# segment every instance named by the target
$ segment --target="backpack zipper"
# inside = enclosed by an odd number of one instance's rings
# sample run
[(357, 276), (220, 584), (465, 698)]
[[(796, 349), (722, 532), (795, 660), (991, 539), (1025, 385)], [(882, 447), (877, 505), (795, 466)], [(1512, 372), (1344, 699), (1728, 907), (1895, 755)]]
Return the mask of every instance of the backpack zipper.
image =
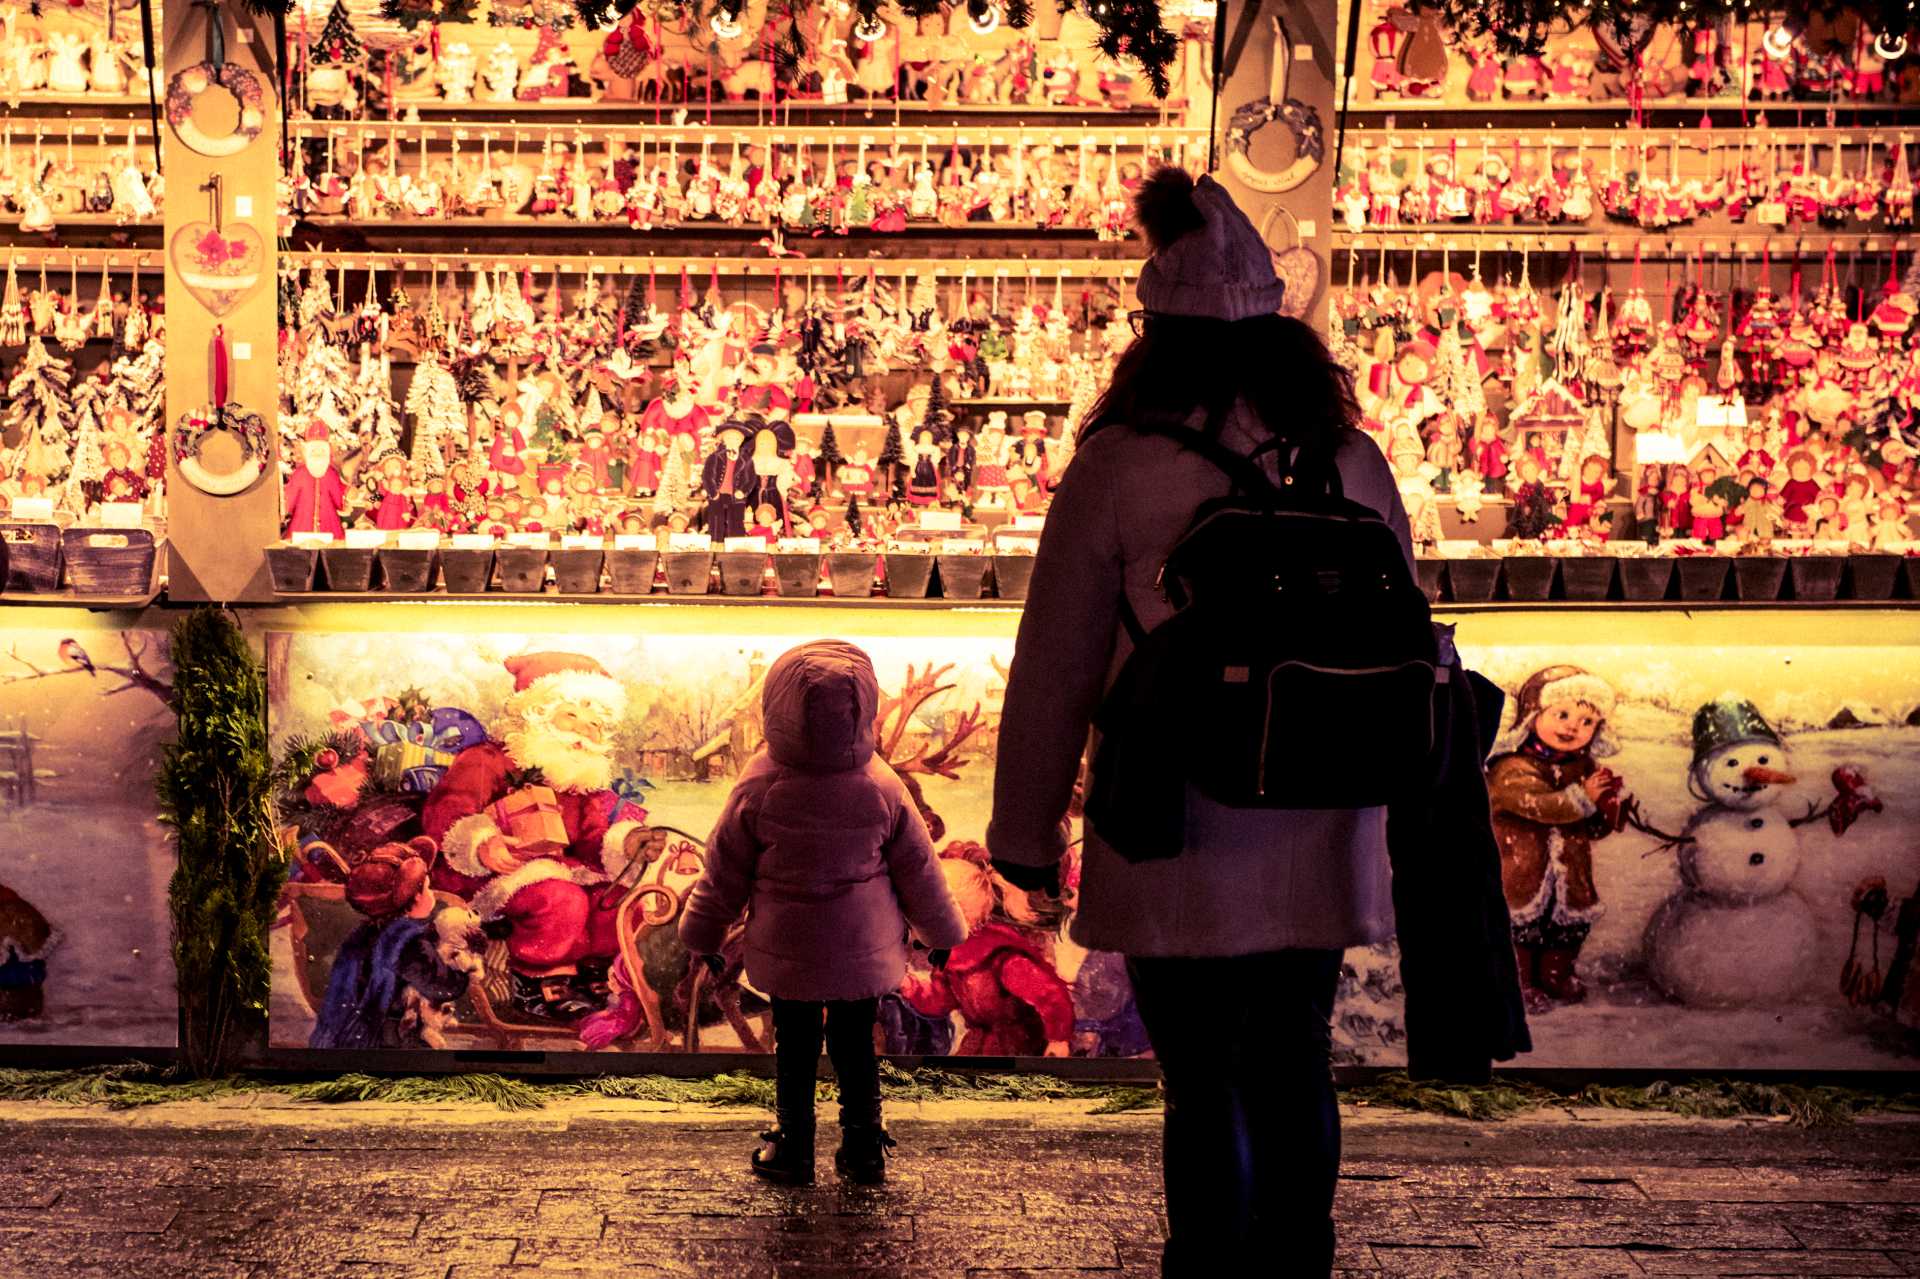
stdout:
[[(1257, 764), (1258, 772), (1256, 794), (1264, 799), (1267, 793), (1268, 757), (1274, 711), (1274, 679), (1284, 669), (1299, 668), (1323, 674), (1357, 676), (1393, 673), (1412, 667), (1424, 667), (1435, 674), (1437, 685), (1441, 669), (1431, 663), (1416, 660), (1393, 665), (1362, 668), (1334, 668), (1298, 661), (1281, 662), (1269, 674), (1263, 729)], [(1431, 694), (1428, 699), (1429, 730), (1428, 735), (1430, 750), (1434, 731), (1434, 713)]]

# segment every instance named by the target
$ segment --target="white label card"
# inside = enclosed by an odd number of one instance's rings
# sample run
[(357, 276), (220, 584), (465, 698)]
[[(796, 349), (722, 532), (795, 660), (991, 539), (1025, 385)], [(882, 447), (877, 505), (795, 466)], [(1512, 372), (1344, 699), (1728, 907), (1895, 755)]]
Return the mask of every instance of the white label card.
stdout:
[(776, 544), (776, 549), (782, 554), (813, 554), (819, 552), (821, 543), (818, 538), (780, 538)]
[(728, 552), (763, 553), (767, 550), (766, 540), (758, 536), (731, 536), (724, 540), (724, 550)]
[(551, 543), (550, 535), (545, 532), (514, 532), (508, 534), (505, 540), (510, 546), (538, 548), (548, 548)]
[(351, 529), (346, 531), (345, 546), (352, 548), (369, 548), (383, 546), (386, 541), (386, 532), (378, 529)]
[(479, 550), (492, 549), (495, 539), (490, 533), (459, 533), (451, 536), (451, 545), (453, 549), (470, 550)]
[(252, 360), (252, 348), (250, 342), (235, 342), (232, 346), (232, 358), (236, 361)]
[(940, 553), (946, 555), (970, 555), (982, 553), (984, 548), (981, 542), (963, 539), (945, 539), (940, 545)]
[(953, 511), (924, 511), (919, 514), (918, 524), (922, 529), (943, 531), (959, 531), (963, 526), (961, 513)]
[(398, 531), (395, 538), (395, 544), (398, 549), (413, 550), (432, 550), (437, 548), (440, 538), (439, 531), (430, 529), (412, 529)]
[(653, 549), (657, 544), (657, 539), (651, 534), (641, 534), (621, 533), (614, 536), (613, 547), (618, 550), (634, 550)]
[(1013, 517), (1011, 526), (1014, 530), (1038, 532), (1044, 528), (1045, 516), (1034, 514), (1020, 514)]
[(143, 521), (143, 508), (140, 503), (110, 502), (101, 504), (98, 510), (99, 526), (103, 528), (124, 529), (141, 528)]
[(712, 550), (711, 538), (705, 533), (672, 533), (669, 538), (669, 550), (679, 552), (703, 552)]
[(23, 521), (51, 522), (53, 518), (53, 500), (46, 498), (14, 498), (11, 503), (11, 518)]
[(290, 542), (294, 547), (315, 547), (332, 545), (335, 540), (329, 532), (296, 532), (291, 535)]
[(599, 549), (605, 544), (601, 535), (589, 533), (564, 534), (560, 541), (564, 549)]

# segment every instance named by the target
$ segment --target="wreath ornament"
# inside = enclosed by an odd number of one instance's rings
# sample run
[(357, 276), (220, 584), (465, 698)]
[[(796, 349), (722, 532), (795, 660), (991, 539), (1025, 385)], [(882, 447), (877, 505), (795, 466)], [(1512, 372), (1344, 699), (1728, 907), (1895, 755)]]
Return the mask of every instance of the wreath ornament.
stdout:
[[(230, 157), (244, 151), (262, 133), (266, 120), (265, 91), (257, 75), (235, 63), (205, 61), (176, 73), (169, 82), (166, 101), (166, 118), (181, 142), (195, 152), (212, 157)], [(192, 111), (198, 98), (216, 84), (229, 90), (239, 102), (239, 117), (235, 131), (221, 137), (208, 133), (195, 122)]]
[[(1225, 136), (1225, 158), (1228, 171), (1247, 188), (1266, 194), (1276, 194), (1295, 189), (1307, 181), (1325, 160), (1325, 131), (1317, 107), (1287, 96), (1292, 51), (1285, 25), (1277, 17), (1271, 22), (1274, 30), (1273, 61), (1268, 96), (1243, 103), (1231, 114)], [(1279, 170), (1264, 170), (1254, 163), (1249, 152), (1252, 135), (1278, 119), (1292, 135), (1296, 153), (1291, 163)]]
[[(183, 415), (176, 423), (173, 435), (173, 457), (180, 474), (198, 489), (213, 496), (231, 496), (244, 492), (258, 482), (263, 472), (268, 448), (268, 431), (262, 415), (245, 411), (238, 403), (230, 401), (212, 410), (203, 407)], [(225, 432), (237, 439), (242, 451), (240, 467), (220, 475), (211, 472), (200, 459), (199, 453), (207, 438), (217, 432)]]

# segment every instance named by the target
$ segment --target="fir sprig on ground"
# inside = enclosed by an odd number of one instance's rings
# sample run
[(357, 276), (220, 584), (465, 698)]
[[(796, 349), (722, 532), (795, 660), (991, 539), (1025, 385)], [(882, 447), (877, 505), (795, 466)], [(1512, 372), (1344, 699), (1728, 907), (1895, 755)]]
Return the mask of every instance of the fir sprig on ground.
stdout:
[[(120, 1109), (266, 1093), (317, 1104), (352, 1102), (481, 1105), (509, 1111), (538, 1110), (551, 1102), (590, 1096), (693, 1106), (771, 1108), (774, 1081), (758, 1075), (727, 1073), (710, 1076), (604, 1075), (573, 1079), (528, 1078), (485, 1073), (423, 1076), (380, 1076), (357, 1073), (304, 1081), (234, 1075), (200, 1080), (179, 1079), (163, 1067), (131, 1064), (72, 1070), (0, 1069), (0, 1100), (36, 1100)], [(1920, 1113), (1920, 1093), (1893, 1093), (1826, 1085), (1775, 1084), (1733, 1080), (1660, 1081), (1646, 1086), (1591, 1085), (1569, 1093), (1515, 1080), (1470, 1087), (1412, 1081), (1395, 1072), (1369, 1084), (1342, 1090), (1342, 1101), (1353, 1104), (1493, 1122), (1540, 1110), (1588, 1107), (1664, 1112), (1705, 1119), (1765, 1117), (1804, 1127), (1844, 1125), (1867, 1113)], [(909, 1071), (882, 1063), (883, 1094), (894, 1102), (961, 1100), (980, 1102), (1092, 1101), (1095, 1115), (1159, 1108), (1159, 1089), (1135, 1084), (1078, 1083), (1043, 1074), (972, 1074), (927, 1067)], [(835, 1099), (831, 1082), (819, 1085), (823, 1102)]]

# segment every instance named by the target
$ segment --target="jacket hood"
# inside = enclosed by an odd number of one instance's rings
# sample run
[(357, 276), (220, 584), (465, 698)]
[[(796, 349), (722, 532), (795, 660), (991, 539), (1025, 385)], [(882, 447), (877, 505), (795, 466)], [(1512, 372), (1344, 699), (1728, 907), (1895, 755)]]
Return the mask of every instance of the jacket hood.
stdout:
[(812, 772), (839, 772), (865, 767), (874, 754), (879, 687), (870, 659), (859, 647), (841, 641), (825, 640), (806, 643), (780, 656), (768, 671), (763, 688), (764, 733), (771, 756), (780, 765)]

